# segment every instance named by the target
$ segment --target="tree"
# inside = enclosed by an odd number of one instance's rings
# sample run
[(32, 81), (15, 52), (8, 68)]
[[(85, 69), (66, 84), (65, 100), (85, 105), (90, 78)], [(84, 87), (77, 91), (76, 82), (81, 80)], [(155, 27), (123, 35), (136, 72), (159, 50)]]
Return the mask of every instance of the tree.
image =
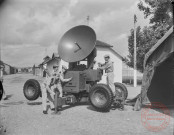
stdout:
[[(143, 67), (144, 57), (145, 55), (149, 50), (157, 41), (157, 40), (154, 35), (155, 35), (155, 31), (150, 27), (144, 27), (141, 31), (141, 27), (139, 26), (138, 26), (136, 31), (137, 39), (136, 37), (137, 43), (136, 47), (137, 45), (136, 51), (137, 49), (137, 70), (140, 70), (138, 71), (143, 72)], [(130, 32), (131, 33), (129, 37), (128, 38), (128, 44), (129, 56), (128, 54), (129, 61), (126, 63), (131, 67), (133, 67), (134, 57), (134, 31), (132, 28)]]
[(146, 19), (147, 17), (151, 16), (150, 21), (150, 22), (155, 28), (159, 26), (160, 25), (168, 25), (168, 27), (171, 27), (173, 24), (173, 8), (171, 2), (171, 0), (146, 0), (142, 1), (142, 0), (138, 3), (138, 7), (141, 12), (142, 10), (145, 16)]
[[(137, 49), (137, 70), (143, 72), (143, 65), (145, 54), (150, 50), (153, 45), (155, 45), (158, 40), (162, 38), (162, 37), (170, 28), (173, 24), (173, 18), (172, 9), (172, 5), (170, 0), (145, 0), (142, 2), (141, 0), (138, 4), (138, 8), (141, 9), (139, 10), (144, 12), (144, 14), (145, 18), (150, 17), (150, 22), (151, 26), (147, 27), (146, 25), (142, 30), (139, 25), (136, 31), (137, 39), (136, 37)], [(128, 38), (128, 45), (129, 53), (127, 63), (130, 67), (133, 67), (134, 57), (134, 31), (132, 28), (130, 31), (130, 35)]]

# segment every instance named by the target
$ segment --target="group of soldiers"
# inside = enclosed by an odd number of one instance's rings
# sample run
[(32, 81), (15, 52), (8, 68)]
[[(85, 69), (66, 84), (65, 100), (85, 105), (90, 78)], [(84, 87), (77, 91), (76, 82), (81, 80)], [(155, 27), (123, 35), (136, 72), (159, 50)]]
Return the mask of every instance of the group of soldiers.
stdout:
[[(65, 71), (66, 73), (67, 67), (63, 65), (61, 71), (59, 71), (59, 65), (55, 64), (54, 66), (53, 64), (53, 73), (51, 74), (49, 73), (47, 68), (47, 64), (45, 63), (43, 66), (45, 73), (46, 71), (46, 76), (44, 81), (42, 85), (42, 97), (43, 113), (46, 114), (47, 114), (48, 108), (47, 110), (47, 105), (49, 104), (52, 111), (58, 112), (60, 115), (61, 107), (59, 108), (55, 107), (56, 102), (55, 97), (57, 98), (56, 95), (57, 93), (59, 98), (63, 96), (62, 84), (63, 82), (67, 82), (73, 79), (71, 78), (73, 77), (66, 79), (65, 80), (64, 76)], [(113, 93), (113, 94), (115, 98), (117, 94), (116, 93), (114, 82), (114, 67), (113, 63), (110, 59), (110, 54), (109, 56), (108, 54), (104, 56), (105, 61), (106, 62), (102, 64), (100, 63), (99, 62), (97, 68), (100, 69), (105, 70), (105, 72), (107, 75), (106, 81), (108, 86), (110, 87)], [(124, 109), (124, 106), (122, 106), (122, 109)], [(56, 108), (57, 110), (54, 109)]]

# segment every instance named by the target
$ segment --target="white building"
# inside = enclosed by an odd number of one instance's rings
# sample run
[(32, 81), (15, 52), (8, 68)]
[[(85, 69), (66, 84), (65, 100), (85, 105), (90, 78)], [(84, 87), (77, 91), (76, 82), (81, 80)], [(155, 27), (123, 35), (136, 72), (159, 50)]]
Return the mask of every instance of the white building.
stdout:
[[(96, 61), (99, 62), (103, 63), (105, 62), (104, 60), (104, 56), (105, 54), (109, 54), (111, 58), (111, 61), (114, 62), (114, 70), (115, 80), (113, 81), (122, 83), (122, 61), (123, 57), (117, 53), (117, 52), (113, 50), (112, 46), (108, 44), (101, 41), (97, 40), (96, 45), (97, 52)], [(101, 81), (101, 83), (106, 83), (106, 75), (105, 72)], [(63, 61), (62, 59), (61, 64), (62, 65), (66, 65), (68, 68), (68, 63)]]

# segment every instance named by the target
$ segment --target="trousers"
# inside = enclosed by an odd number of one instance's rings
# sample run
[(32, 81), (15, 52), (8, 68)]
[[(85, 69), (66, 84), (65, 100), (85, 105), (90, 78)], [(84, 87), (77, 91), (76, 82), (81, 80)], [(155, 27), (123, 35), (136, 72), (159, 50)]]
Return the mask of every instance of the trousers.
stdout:
[(53, 90), (56, 89), (59, 91), (59, 97), (62, 97), (63, 95), (62, 84), (60, 83), (56, 84), (55, 83), (53, 87), (52, 88)]
[(44, 111), (48, 110), (47, 109), (47, 105), (50, 105), (51, 108), (54, 108), (54, 95), (53, 95), (49, 92), (48, 91), (46, 87), (46, 85), (48, 84), (44, 83), (42, 85), (42, 106)]
[(114, 82), (114, 73), (112, 72), (111, 72), (107, 73), (106, 81), (108, 86), (109, 84), (109, 88), (110, 87), (112, 91), (114, 96), (116, 95), (115, 87)]

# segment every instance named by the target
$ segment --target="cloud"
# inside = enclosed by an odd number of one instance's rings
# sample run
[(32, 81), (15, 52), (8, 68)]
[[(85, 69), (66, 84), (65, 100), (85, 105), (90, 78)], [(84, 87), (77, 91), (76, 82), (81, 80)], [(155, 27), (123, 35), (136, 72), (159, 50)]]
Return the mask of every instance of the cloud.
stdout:
[[(0, 24), (1, 30), (1, 41), (5, 44), (18, 44), (33, 43), (33, 44), (37, 43), (47, 45), (52, 42), (56, 42), (56, 39), (51, 38), (52, 41), (44, 37), (50, 37), (50, 35), (55, 35), (59, 36), (61, 32), (61, 30), (65, 28), (65, 23), (71, 19), (70, 13), (69, 12), (66, 8), (66, 6), (61, 8), (58, 8), (61, 6), (58, 4), (53, 6), (54, 10), (51, 10), (53, 2), (52, 4), (43, 3), (38, 5), (35, 2), (34, 4), (30, 3), (26, 6), (25, 4), (21, 3), (17, 6), (15, 2), (14, 5), (7, 5), (6, 9), (2, 15), (3, 21), (1, 21), (1, 26)], [(55, 9), (56, 9), (60, 9), (56, 11), (60, 13), (59, 14), (55, 14)]]
[[(0, 18), (0, 40), (3, 45), (4, 51), (4, 59), (14, 65), (25, 65), (34, 63), (38, 63), (42, 61), (41, 54), (45, 54), (45, 48), (47, 48), (47, 52), (50, 56), (53, 52), (57, 51), (57, 47), (60, 39), (65, 32), (71, 28), (78, 25), (87, 24), (86, 18), (89, 14), (90, 17), (89, 24), (96, 32), (98, 39), (110, 44), (114, 45), (114, 49), (119, 52), (125, 55), (127, 51), (127, 36), (131, 28), (133, 28), (133, 16), (135, 12), (138, 13), (139, 25), (145, 24), (143, 20), (142, 15), (138, 11), (136, 5), (137, 0), (109, 0), (105, 1), (99, 0), (37, 0), (9, 0), (2, 9), (1, 7)], [(14, 49), (10, 49), (11, 46), (14, 46)], [(35, 55), (37, 59), (33, 59)]]

